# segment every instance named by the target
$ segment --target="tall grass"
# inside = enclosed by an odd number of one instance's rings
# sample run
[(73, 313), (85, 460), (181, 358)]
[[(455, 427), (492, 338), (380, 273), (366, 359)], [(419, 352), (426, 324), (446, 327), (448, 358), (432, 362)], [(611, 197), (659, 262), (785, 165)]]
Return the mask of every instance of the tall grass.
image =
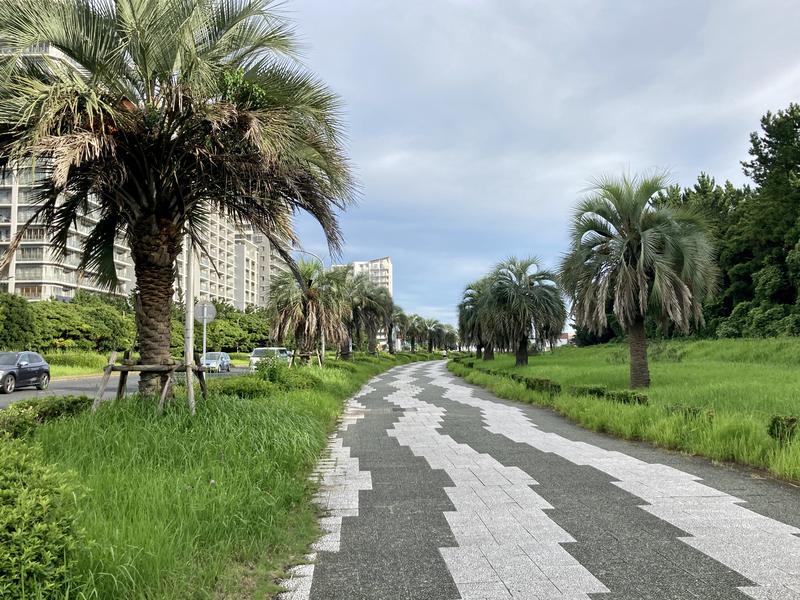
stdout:
[(317, 531), (316, 512), (310, 500), (314, 490), (309, 475), (318, 458), (345, 399), (369, 377), (397, 362), (384, 357), (368, 363), (359, 361), (350, 369), (314, 368), (313, 389), (279, 391), (255, 400), (217, 393), (198, 405), (196, 417), (190, 417), (179, 397), (163, 417), (155, 416), (152, 403), (134, 399), (122, 404), (107, 403), (98, 413), (48, 423), (39, 428), (34, 439), (43, 447), (46, 459), (75, 473), (90, 492), (77, 518), (93, 543), (86, 547), (78, 564), (85, 583), (78, 596), (82, 598), (170, 599), (244, 597), (243, 589), (256, 596), (275, 591), (274, 578), (283, 565), (302, 554)]
[[(800, 415), (800, 385), (796, 374), (800, 362), (800, 338), (730, 340), (668, 341), (650, 347), (652, 386), (647, 392), (648, 406), (630, 406), (592, 398), (560, 395), (553, 398), (526, 389), (523, 385), (499, 376), (471, 371), (462, 365), (450, 363), (451, 370), (505, 398), (549, 406), (588, 428), (630, 439), (646, 440), (665, 447), (703, 455), (716, 460), (731, 461), (767, 469), (781, 477), (800, 480), (800, 434), (794, 441), (779, 442), (768, 435), (768, 426), (773, 415)], [(572, 385), (604, 385), (614, 389), (625, 389), (628, 384), (627, 346), (618, 343), (586, 348), (566, 347), (532, 357), (527, 367), (515, 368), (513, 356), (499, 356), (493, 361), (479, 363), (501, 373), (518, 372), (532, 377), (552, 379), (566, 388)], [(680, 411), (676, 407), (698, 407), (696, 411)]]

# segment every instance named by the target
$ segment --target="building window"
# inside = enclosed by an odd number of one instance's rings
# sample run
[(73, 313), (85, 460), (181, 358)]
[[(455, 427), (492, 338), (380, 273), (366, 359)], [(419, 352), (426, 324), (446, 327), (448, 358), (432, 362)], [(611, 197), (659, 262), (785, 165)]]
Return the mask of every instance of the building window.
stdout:
[(38, 285), (34, 286), (26, 285), (18, 285), (16, 289), (18, 294), (26, 298), (40, 298), (42, 295), (42, 286)]

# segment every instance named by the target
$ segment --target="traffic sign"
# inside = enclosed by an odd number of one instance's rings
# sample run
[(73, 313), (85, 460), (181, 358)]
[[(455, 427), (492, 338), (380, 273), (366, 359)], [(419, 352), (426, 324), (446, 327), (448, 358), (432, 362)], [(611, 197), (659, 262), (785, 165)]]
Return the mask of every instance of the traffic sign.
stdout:
[(216, 309), (213, 303), (204, 300), (197, 302), (194, 308), (194, 315), (197, 322), (205, 325), (213, 321), (216, 316)]

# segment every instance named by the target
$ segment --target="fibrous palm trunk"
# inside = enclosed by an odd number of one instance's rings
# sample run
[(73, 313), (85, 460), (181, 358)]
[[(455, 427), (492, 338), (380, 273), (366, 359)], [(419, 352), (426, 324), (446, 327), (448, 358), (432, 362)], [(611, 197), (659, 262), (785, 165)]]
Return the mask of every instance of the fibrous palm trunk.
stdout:
[(483, 360), (485, 361), (494, 360), (494, 349), (492, 344), (488, 343), (484, 346)]
[(368, 353), (371, 355), (377, 355), (377, 329), (375, 328), (369, 327), (367, 331), (367, 341)]
[(476, 346), (476, 359), (482, 359), (484, 347), (483, 343), (477, 343)]
[(430, 337), (428, 339), (428, 353), (432, 353), (433, 351), (433, 339), (434, 338)]
[(352, 359), (351, 346), (351, 337), (349, 331), (341, 343), (340, 348), (340, 355), (341, 359), (347, 361)]
[(389, 324), (387, 331), (387, 338), (388, 350), (390, 354), (395, 354), (394, 333), (394, 324)]
[[(151, 222), (143, 225), (136, 230), (131, 242), (131, 250), (136, 278), (138, 295), (136, 309), (137, 330), (141, 365), (168, 365), (173, 363), (170, 350), (171, 309), (173, 299), (175, 274), (175, 261), (181, 249), (181, 236), (178, 228), (170, 222), (164, 223)], [(143, 394), (157, 394), (166, 381), (166, 376), (155, 373), (140, 373), (139, 392)], [(187, 297), (186, 302), (194, 301)]]
[(628, 336), (630, 356), (630, 384), (631, 388), (649, 387), (650, 383), (650, 379), (647, 352), (647, 341), (643, 317), (632, 322), (634, 323), (628, 327)]
[(515, 355), (515, 366), (528, 366), (528, 339), (527, 335), (519, 339)]
[(410, 339), (411, 352), (413, 353), (416, 352), (416, 338), (412, 335)]

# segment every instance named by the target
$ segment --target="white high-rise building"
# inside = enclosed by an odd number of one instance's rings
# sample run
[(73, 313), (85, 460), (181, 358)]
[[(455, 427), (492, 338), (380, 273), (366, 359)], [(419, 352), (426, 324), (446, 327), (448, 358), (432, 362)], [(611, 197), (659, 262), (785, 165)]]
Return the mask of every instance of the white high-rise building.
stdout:
[[(53, 247), (44, 223), (34, 223), (29, 226), (7, 269), (0, 273), (0, 290), (18, 294), (30, 300), (61, 299), (70, 300), (78, 289), (96, 292), (108, 291), (98, 286), (93, 272), (80, 272), (78, 268), (83, 240), (97, 221), (90, 216), (84, 216), (79, 219), (67, 242), (68, 253), (63, 260), (57, 261), (53, 253)], [(4, 177), (0, 176), (0, 256), (4, 254), (17, 232), (35, 213), (37, 207), (31, 203), (32, 184), (43, 175), (30, 165), (7, 170)], [(117, 272), (120, 283), (115, 293), (126, 296), (132, 289), (135, 276), (129, 250), (122, 240), (118, 240), (115, 249)]]
[(262, 307), (266, 307), (268, 303), (272, 284), (275, 278), (284, 272), (290, 271), (287, 264), (267, 237), (260, 233), (253, 233), (252, 240), (258, 249), (258, 300), (257, 304)]
[(353, 273), (357, 275), (361, 273), (366, 273), (371, 281), (377, 285), (388, 289), (389, 294), (393, 296), (393, 268), (391, 258), (387, 257), (380, 258), (364, 261), (354, 261), (352, 264)]

